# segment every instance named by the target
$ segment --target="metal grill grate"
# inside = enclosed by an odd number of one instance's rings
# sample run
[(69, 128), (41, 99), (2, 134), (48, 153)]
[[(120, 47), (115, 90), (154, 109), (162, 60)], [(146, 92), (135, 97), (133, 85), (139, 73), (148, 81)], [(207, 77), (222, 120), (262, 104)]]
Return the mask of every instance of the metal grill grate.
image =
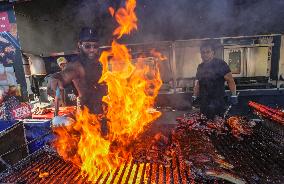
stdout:
[[(284, 162), (283, 157), (284, 147), (283, 136), (271, 131), (263, 126), (257, 126), (253, 134), (240, 141), (229, 135), (211, 136), (211, 139), (218, 152), (225, 157), (228, 162), (234, 164), (233, 172), (250, 183), (283, 183), (284, 179)], [(102, 173), (96, 178), (92, 178), (93, 183), (107, 184), (110, 183), (158, 183), (165, 184), (172, 183), (176, 184), (191, 183), (229, 183), (229, 182), (209, 176), (201, 175), (196, 176), (196, 167), (193, 165), (190, 166), (185, 163), (182, 156), (177, 155), (170, 163), (169, 168), (155, 163), (138, 163), (132, 162), (124, 164), (111, 173)], [(49, 149), (42, 149), (21, 162), (14, 167), (12, 171), (0, 174), (0, 182), (7, 183), (61, 183), (88, 183), (87, 178), (82, 176), (78, 167), (69, 162), (64, 161), (63, 159)]]
[[(56, 155), (46, 151), (42, 151), (35, 155), (25, 164), (22, 163), (17, 169), (6, 176), (2, 178), (1, 182), (8, 183), (27, 183), (31, 184), (52, 183), (92, 183), (87, 181), (87, 177), (81, 177), (79, 168), (70, 163), (65, 161)], [(109, 183), (149, 183), (147, 184), (156, 183), (164, 184), (169, 183), (193, 183), (194, 181), (190, 174), (190, 168), (187, 166), (181, 166), (178, 158), (171, 160), (170, 168), (154, 163), (126, 163), (111, 173), (101, 173), (98, 178), (92, 179), (96, 183), (108, 184)], [(206, 182), (225, 183), (225, 182), (218, 179), (208, 178), (207, 177)], [(44, 177), (39, 177), (45, 173), (49, 174)]]
[(254, 134), (248, 137), (242, 141), (238, 141), (230, 136), (216, 136), (212, 137), (214, 144), (219, 152), (228, 160), (235, 166), (234, 170), (249, 183), (279, 183), (279, 184), (284, 182), (284, 156), (283, 158), (284, 150), (284, 141), (283, 137), (275, 132), (269, 130), (263, 126), (259, 126), (255, 128)]

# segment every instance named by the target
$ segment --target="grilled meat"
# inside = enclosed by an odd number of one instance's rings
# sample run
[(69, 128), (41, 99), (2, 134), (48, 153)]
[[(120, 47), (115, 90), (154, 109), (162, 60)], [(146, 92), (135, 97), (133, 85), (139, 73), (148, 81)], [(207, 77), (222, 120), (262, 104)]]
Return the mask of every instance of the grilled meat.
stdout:
[(242, 139), (241, 135), (250, 135), (252, 133), (252, 129), (248, 126), (249, 124), (244, 120), (245, 119), (240, 117), (234, 116), (232, 117), (231, 117), (227, 120), (227, 124), (230, 126), (231, 130), (232, 133), (234, 137), (238, 138), (239, 140)]

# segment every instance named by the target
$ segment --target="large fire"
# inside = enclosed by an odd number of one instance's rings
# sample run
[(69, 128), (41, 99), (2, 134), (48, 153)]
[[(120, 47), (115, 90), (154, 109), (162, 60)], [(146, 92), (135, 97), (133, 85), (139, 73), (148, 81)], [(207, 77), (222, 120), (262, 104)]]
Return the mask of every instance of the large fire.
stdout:
[(131, 155), (132, 145), (133, 141), (143, 132), (145, 128), (162, 114), (152, 108), (159, 89), (162, 83), (158, 68), (158, 64), (155, 59), (151, 60), (143, 58), (137, 58), (134, 63), (130, 53), (126, 46), (117, 42), (125, 34), (129, 34), (133, 29), (137, 29), (137, 18), (134, 11), (136, 4), (136, 0), (126, 0), (126, 5), (115, 12), (111, 7), (110, 12), (116, 19), (119, 26), (112, 34), (116, 37), (113, 41), (110, 50), (102, 52), (100, 60), (103, 66), (103, 73), (99, 82), (107, 83), (108, 89), (107, 95), (103, 97), (103, 101), (108, 105), (105, 113), (108, 120), (108, 134), (102, 137), (101, 130), (100, 116), (89, 113), (87, 108), (76, 114), (76, 122), (64, 127), (58, 127), (54, 129), (58, 137), (54, 145), (60, 155), (81, 167), (82, 173), (87, 174), (90, 180), (94, 181), (101, 173), (106, 171), (113, 172), (116, 168), (121, 166), (127, 161), (132, 159)]

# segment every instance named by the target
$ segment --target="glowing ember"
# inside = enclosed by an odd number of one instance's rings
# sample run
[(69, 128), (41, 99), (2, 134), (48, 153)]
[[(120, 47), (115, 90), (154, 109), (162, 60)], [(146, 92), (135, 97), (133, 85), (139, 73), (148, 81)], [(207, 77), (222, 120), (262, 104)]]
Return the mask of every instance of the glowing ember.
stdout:
[(40, 178), (45, 178), (49, 176), (49, 173), (47, 172), (40, 172), (38, 176)]
[[(159, 72), (157, 60), (153, 59), (141, 58), (136, 59), (135, 65), (132, 63), (133, 59), (126, 46), (121, 44), (114, 40), (109, 51), (102, 52), (100, 60), (103, 66), (103, 72), (100, 81), (106, 83), (108, 87), (108, 94), (102, 98), (108, 107), (105, 113), (108, 120), (108, 132), (107, 136), (101, 136), (101, 128), (100, 117), (89, 113), (86, 108), (77, 114), (76, 118), (76, 122), (64, 127), (60, 127), (53, 129), (59, 137), (54, 144), (59, 154), (65, 159), (69, 160), (81, 167), (82, 173), (87, 174), (90, 180), (95, 181), (102, 172), (109, 171), (111, 174), (116, 168), (121, 166), (126, 160), (131, 161), (131, 145), (137, 136), (143, 132), (145, 127), (159, 117), (161, 113), (153, 109), (154, 102), (162, 83)], [(134, 11), (136, 4), (136, 0), (126, 0), (126, 8), (120, 8), (115, 12), (113, 8), (109, 9), (110, 13), (115, 16), (119, 26), (112, 34), (119, 39), (125, 34), (129, 34), (133, 29), (137, 29), (137, 18)], [(162, 56), (156, 53), (156, 55)]]

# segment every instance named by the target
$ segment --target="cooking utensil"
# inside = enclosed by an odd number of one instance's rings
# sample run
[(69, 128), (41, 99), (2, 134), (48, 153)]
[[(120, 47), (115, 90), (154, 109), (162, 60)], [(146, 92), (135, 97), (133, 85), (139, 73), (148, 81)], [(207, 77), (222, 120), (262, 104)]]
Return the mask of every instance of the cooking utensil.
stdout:
[[(230, 111), (232, 107), (232, 103), (231, 105), (229, 105), (225, 112), (223, 117), (225, 118), (229, 115), (228, 114)], [(239, 91), (236, 95), (238, 97), (240, 93)]]
[(55, 104), (54, 117), (58, 116), (59, 108), (60, 94), (60, 89), (61, 88), (57, 87), (56, 92), (54, 104)]

